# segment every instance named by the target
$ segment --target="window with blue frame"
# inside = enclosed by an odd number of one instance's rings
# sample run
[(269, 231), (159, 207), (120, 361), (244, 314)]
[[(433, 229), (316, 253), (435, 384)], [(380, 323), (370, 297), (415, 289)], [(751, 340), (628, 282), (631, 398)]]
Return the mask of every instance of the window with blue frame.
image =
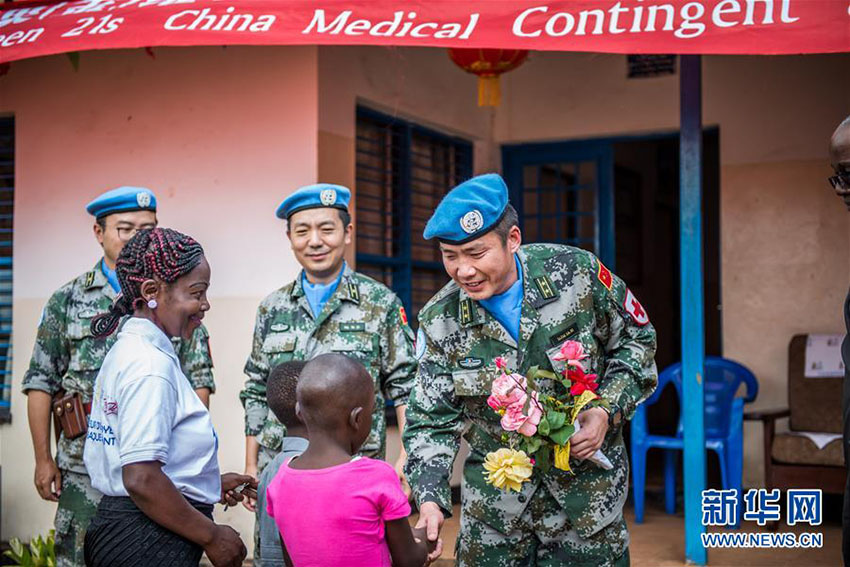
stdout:
[(438, 245), (435, 241), (425, 241), (422, 236), (425, 225), (443, 196), (455, 185), (470, 177), (472, 173), (472, 145), (469, 141), (358, 106), (356, 132), (356, 189), (355, 193), (356, 253), (357, 270), (386, 284), (399, 296), (410, 316), (410, 323), (415, 325), (419, 310), (448, 280), (441, 261)]
[(530, 242), (554, 242), (582, 247), (595, 251), (596, 237), (596, 196), (595, 163), (581, 162), (572, 162), (526, 165), (523, 170), (524, 181), (523, 186), (522, 223), (524, 234)]
[(2, 396), (0, 396), (0, 422), (10, 420), (10, 403), (12, 364), (12, 271), (13, 267), (12, 254), (14, 210), (15, 151), (14, 136), (14, 117), (1, 117), (0, 122), (0, 372), (2, 372)]
[(593, 252), (611, 269), (615, 269), (614, 254), (613, 205), (612, 186), (613, 154), (610, 143), (587, 141), (569, 142), (528, 143), (502, 146), (502, 153), (504, 174), (510, 191), (510, 200), (518, 211), (524, 243), (545, 242), (564, 244), (583, 248)]

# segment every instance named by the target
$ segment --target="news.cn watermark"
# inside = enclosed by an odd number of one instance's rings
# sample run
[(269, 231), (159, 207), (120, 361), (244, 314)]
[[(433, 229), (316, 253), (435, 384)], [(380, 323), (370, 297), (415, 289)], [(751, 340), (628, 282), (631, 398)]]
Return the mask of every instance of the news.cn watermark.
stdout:
[[(744, 521), (755, 522), (760, 526), (764, 526), (771, 522), (781, 522), (781, 493), (779, 489), (749, 489), (743, 497), (743, 513), (739, 517), (739, 507), (741, 503), (737, 489), (710, 489), (702, 491), (702, 526), (738, 527), (741, 517)], [(714, 532), (701, 534), (703, 546), (709, 548), (823, 548), (823, 534), (818, 532), (807, 532), (798, 533), (762, 532)], [(802, 525), (819, 526), (822, 521), (822, 491), (818, 489), (788, 489), (786, 493), (786, 516), (785, 521), (788, 526)]]

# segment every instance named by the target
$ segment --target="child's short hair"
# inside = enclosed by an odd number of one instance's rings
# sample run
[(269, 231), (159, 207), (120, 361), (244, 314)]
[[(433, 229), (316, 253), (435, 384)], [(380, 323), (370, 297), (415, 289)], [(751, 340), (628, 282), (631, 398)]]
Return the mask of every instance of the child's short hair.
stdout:
[(267, 383), (266, 393), (268, 406), (280, 422), (287, 427), (301, 425), (295, 413), (297, 382), (306, 362), (298, 360), (285, 362), (277, 365), (271, 370)]

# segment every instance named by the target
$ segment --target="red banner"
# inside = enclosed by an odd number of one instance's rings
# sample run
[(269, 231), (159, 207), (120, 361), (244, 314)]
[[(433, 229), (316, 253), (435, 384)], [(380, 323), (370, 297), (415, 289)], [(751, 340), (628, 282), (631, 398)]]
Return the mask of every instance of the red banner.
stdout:
[(850, 52), (850, 0), (572, 0), (568, 1), (444, 0), (415, 1), (363, 0), (238, 0), (77, 0), (57, 2), (11, 2), (0, 8), (0, 62), (71, 51), (162, 46), (215, 45), (379, 45), (498, 48), (627, 53), (776, 54)]

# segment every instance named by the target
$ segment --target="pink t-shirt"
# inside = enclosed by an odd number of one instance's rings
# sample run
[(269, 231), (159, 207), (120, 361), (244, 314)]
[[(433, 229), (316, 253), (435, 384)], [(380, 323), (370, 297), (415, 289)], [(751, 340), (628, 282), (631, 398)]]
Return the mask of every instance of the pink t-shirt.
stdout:
[(409, 516), (411, 509), (401, 487), (399, 479), (393, 467), (386, 462), (363, 457), (340, 465), (322, 469), (304, 470), (291, 468), (288, 462), (282, 466), (267, 489), (267, 514), (274, 518), (295, 567), (391, 567), (391, 559), (385, 537), (385, 522)]

